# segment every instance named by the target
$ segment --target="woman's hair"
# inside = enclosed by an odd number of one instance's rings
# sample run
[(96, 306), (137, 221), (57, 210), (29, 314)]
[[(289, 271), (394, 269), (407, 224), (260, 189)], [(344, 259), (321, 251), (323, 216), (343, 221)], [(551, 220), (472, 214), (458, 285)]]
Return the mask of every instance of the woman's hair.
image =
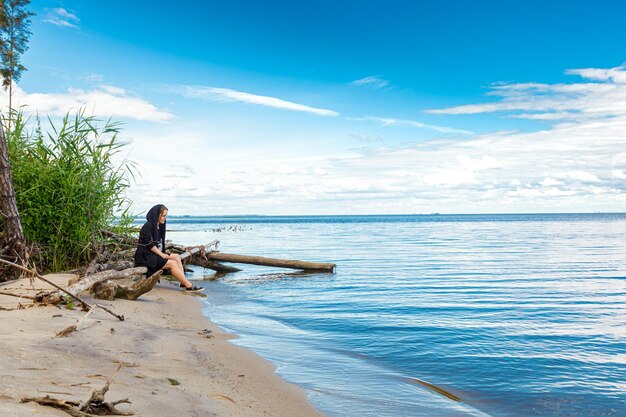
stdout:
[(161, 206), (159, 213), (159, 217), (160, 216), (166, 211), (168, 211), (168, 209), (165, 205)]

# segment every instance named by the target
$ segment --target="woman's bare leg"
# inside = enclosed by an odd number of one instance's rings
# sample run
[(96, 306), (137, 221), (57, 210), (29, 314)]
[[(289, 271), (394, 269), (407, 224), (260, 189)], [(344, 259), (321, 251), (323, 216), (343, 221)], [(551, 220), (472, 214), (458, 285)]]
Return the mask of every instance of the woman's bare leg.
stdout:
[(183, 285), (187, 288), (191, 287), (192, 285), (186, 278), (180, 255), (176, 254), (172, 254), (163, 268), (164, 269), (169, 269), (172, 276), (173, 276)]

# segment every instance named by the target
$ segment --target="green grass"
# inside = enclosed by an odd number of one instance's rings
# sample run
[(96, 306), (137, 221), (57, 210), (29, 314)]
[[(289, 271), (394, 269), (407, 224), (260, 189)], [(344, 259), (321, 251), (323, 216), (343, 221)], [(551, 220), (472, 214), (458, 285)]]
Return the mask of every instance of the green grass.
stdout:
[(21, 111), (11, 113), (12, 130), (8, 136), (9, 154), (18, 209), (26, 238), (40, 247), (39, 262), (45, 270), (61, 270), (83, 265), (89, 261), (102, 238), (99, 232), (102, 227), (120, 231), (129, 227), (132, 220), (128, 212), (130, 202), (124, 197), (134, 173), (134, 163), (124, 160), (122, 152), (124, 145), (117, 140), (121, 125), (110, 120), (103, 122), (92, 116), (86, 116), (81, 109), (72, 116), (68, 114), (56, 125), (48, 118), (49, 129), (43, 134), (40, 121), (37, 116), (32, 132), (28, 132), (29, 121)]

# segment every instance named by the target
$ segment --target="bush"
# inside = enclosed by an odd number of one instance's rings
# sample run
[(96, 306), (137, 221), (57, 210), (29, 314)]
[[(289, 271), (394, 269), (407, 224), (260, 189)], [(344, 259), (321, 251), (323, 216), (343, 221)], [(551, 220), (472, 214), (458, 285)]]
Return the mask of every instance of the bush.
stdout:
[(128, 213), (130, 203), (125, 196), (125, 191), (129, 186), (129, 179), (133, 176), (134, 164), (125, 160), (119, 163), (114, 162), (124, 145), (116, 140), (121, 126), (109, 120), (102, 127), (98, 127), (100, 121), (93, 116), (86, 116), (81, 109), (71, 118), (68, 112), (58, 127), (48, 118), (50, 129), (44, 136), (38, 116), (34, 131), (29, 134), (27, 130), (28, 120), (22, 111), (12, 113), (12, 130), (8, 136), (9, 155), (12, 171), (18, 209), (26, 238), (42, 248), (41, 260), (45, 270), (63, 270), (86, 264), (93, 255), (97, 242), (101, 240), (100, 229), (105, 228), (123, 229), (129, 227), (132, 220)]

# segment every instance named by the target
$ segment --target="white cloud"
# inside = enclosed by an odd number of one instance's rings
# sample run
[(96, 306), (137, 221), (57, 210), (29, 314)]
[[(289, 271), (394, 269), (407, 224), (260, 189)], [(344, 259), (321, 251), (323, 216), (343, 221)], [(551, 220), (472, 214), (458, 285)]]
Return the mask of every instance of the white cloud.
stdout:
[(44, 22), (50, 23), (60, 27), (79, 28), (80, 20), (75, 14), (63, 8), (54, 8), (49, 10), (44, 16)]
[(357, 134), (350, 134), (350, 137), (362, 142), (367, 142), (371, 143), (378, 142), (383, 142), (383, 138), (379, 135)]
[(486, 155), (479, 159), (473, 159), (469, 156), (465, 155), (461, 155), (456, 158), (461, 164), (465, 168), (472, 171), (484, 170), (494, 168), (501, 166), (501, 164), (494, 158), (490, 156)]
[(92, 73), (82, 77), (80, 78), (82, 79), (89, 83), (101, 84), (104, 80), (104, 76), (100, 74), (96, 73)]
[(536, 83), (500, 83), (492, 85), (489, 95), (499, 98), (499, 101), (479, 104), (471, 104), (426, 111), (433, 114), (449, 114), (453, 115), (501, 112), (509, 113), (509, 117), (540, 120), (560, 120), (569, 121), (576, 120), (603, 119), (626, 116), (626, 66), (619, 66), (614, 68), (604, 69), (591, 68), (567, 70), (565, 74), (578, 75), (592, 82), (550, 84)]
[(558, 186), (564, 184), (564, 182), (562, 181), (560, 181), (550, 177), (547, 177), (539, 183), (543, 187), (551, 187)]
[(611, 173), (612, 176), (618, 179), (625, 180), (626, 180), (626, 172), (625, 174), (623, 170), (613, 170)]
[(431, 172), (424, 174), (421, 178), (424, 184), (430, 186), (430, 185), (439, 186), (445, 185), (446, 186), (451, 186), (463, 184), (475, 183), (476, 179), (473, 171), (469, 170), (449, 168), (439, 168)]
[[(259, 95), (223, 88), (200, 86), (182, 86), (183, 93), (186, 97), (199, 98), (203, 98), (216, 101), (239, 102), (286, 110), (310, 113), (321, 116), (328, 116), (333, 117), (340, 116), (338, 112), (331, 110), (313, 107), (288, 101), (273, 97)], [(176, 89), (171, 91), (178, 91)]]
[[(195, 150), (173, 149), (159, 161), (152, 157), (140, 164), (151, 172), (143, 177), (154, 185), (146, 187), (145, 207), (150, 207), (156, 200), (176, 202), (176, 213), (201, 214), (211, 213), (230, 214), (260, 213), (265, 214), (384, 213), (566, 212), (623, 211), (626, 203), (626, 112), (620, 113), (622, 105), (626, 109), (626, 93), (621, 97), (621, 66), (613, 69), (592, 71), (580, 70), (580, 74), (595, 81), (576, 84), (560, 84), (524, 83), (494, 86), (491, 93), (501, 101), (487, 104), (497, 111), (526, 105), (528, 115), (542, 117), (552, 124), (542, 130), (533, 132), (501, 131), (451, 140), (442, 135), (437, 139), (393, 146), (395, 129), (385, 130), (385, 142), (373, 140), (358, 149), (312, 152), (302, 151), (302, 144), (270, 148), (268, 143), (250, 150), (219, 148), (219, 157), (206, 164), (206, 155), (213, 155), (223, 133), (217, 131), (212, 138), (197, 136), (182, 138)], [(352, 119), (345, 120), (370, 121), (385, 126), (403, 126), (431, 129), (430, 125), (411, 120), (375, 117)], [(182, 160), (198, 169), (183, 177), (162, 174), (177, 170), (168, 166), (170, 160)], [(171, 142), (176, 136), (162, 137), (157, 134), (135, 139), (135, 143), (154, 145)], [(350, 135), (356, 139), (367, 141), (378, 137), (365, 135)], [(439, 127), (439, 132), (469, 131)]]
[(606, 69), (591, 68), (583, 69), (575, 69), (567, 70), (566, 74), (578, 75), (584, 78), (592, 80), (605, 81), (612, 81), (616, 83), (622, 84), (626, 84), (626, 71), (625, 73), (626, 65), (622, 65), (617, 67)]
[(377, 122), (383, 126), (407, 126), (411, 127), (428, 129), (436, 131), (441, 133), (452, 134), (465, 134), (470, 135), (474, 133), (471, 131), (446, 127), (427, 124), (417, 121), (400, 119), (379, 117), (373, 116), (368, 116), (361, 119), (354, 119), (357, 120), (369, 120)]
[(583, 182), (600, 182), (600, 179), (595, 175), (589, 172), (583, 171), (570, 171), (565, 174), (565, 176), (571, 178), (571, 179)]
[(367, 86), (375, 89), (379, 89), (387, 87), (390, 85), (390, 82), (384, 79), (379, 75), (375, 75), (373, 76), (368, 76), (351, 82), (352, 85), (359, 86)]
[[(108, 85), (102, 85), (90, 90), (71, 88), (65, 93), (27, 93), (17, 86), (14, 87), (13, 106), (17, 107), (21, 105), (27, 105), (29, 109), (44, 114), (63, 116), (68, 112), (80, 108), (84, 108), (104, 117), (113, 116), (123, 118), (148, 121), (156, 121), (160, 122), (172, 120), (174, 116), (168, 112), (160, 110), (155, 106), (144, 99), (130, 95), (125, 89)], [(3, 91), (0, 95), (5, 97), (7, 93)], [(7, 101), (4, 97), (2, 103)]]

